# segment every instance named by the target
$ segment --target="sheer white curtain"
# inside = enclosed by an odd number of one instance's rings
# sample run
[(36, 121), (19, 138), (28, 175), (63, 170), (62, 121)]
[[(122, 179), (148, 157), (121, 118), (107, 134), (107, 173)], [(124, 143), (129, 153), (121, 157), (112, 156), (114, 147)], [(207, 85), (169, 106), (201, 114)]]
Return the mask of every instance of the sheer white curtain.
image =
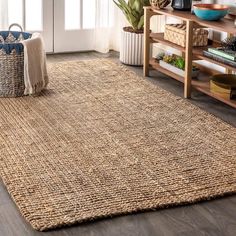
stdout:
[[(113, 50), (119, 51), (120, 40), (120, 36), (122, 28), (125, 24), (124, 16), (114, 3), (112, 0), (90, 0), (93, 5), (95, 1), (95, 21), (94, 37), (95, 41), (94, 46), (94, 50), (105, 53), (112, 49)], [(24, 1), (18, 0), (0, 0), (0, 29), (7, 29), (9, 25), (13, 21), (22, 24), (24, 16), (23, 15), (23, 7), (22, 2)], [(15, 12), (12, 8), (13, 2), (15, 6), (17, 2), (17, 8), (20, 8), (19, 12), (20, 16), (16, 16)], [(82, 0), (85, 1), (90, 1), (88, 0)]]
[(9, 25), (8, 24), (8, 0), (0, 0), (0, 29), (7, 29)]
[(122, 13), (120, 11), (115, 5), (113, 1), (111, 0), (95, 0), (96, 2), (96, 18), (95, 39), (95, 50), (100, 52), (105, 53), (112, 49), (113, 50), (119, 51), (120, 41), (120, 35), (122, 27), (126, 24), (124, 23), (126, 23)]

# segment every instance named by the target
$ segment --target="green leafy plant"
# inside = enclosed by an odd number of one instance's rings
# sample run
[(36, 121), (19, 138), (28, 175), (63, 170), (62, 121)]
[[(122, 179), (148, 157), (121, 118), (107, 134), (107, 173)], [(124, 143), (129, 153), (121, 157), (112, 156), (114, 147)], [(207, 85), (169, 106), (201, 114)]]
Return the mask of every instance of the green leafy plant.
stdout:
[(150, 4), (149, 0), (127, 0), (129, 1), (123, 0), (113, 0), (115, 4), (119, 7), (124, 14), (126, 18), (131, 25), (134, 31), (138, 31), (143, 30), (144, 24), (144, 11), (143, 7), (145, 6), (149, 6)]
[[(185, 59), (183, 57), (175, 55), (176, 54), (171, 55), (167, 54), (161, 54), (157, 56), (157, 60), (163, 60), (163, 61), (176, 67), (177, 68), (182, 69), (180, 70), (185, 70)], [(193, 66), (193, 71), (200, 70), (197, 67)]]
[(182, 70), (185, 70), (185, 60), (181, 57), (177, 57), (174, 62), (174, 65), (178, 68)]

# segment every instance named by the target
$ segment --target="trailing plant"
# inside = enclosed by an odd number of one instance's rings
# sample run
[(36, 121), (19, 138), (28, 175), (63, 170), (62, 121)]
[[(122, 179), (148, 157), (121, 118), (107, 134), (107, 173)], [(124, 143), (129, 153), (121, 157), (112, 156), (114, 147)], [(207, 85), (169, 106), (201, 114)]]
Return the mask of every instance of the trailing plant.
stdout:
[(145, 6), (149, 6), (150, 4), (149, 0), (127, 0), (129, 1), (123, 0), (113, 0), (115, 4), (119, 7), (124, 14), (126, 18), (131, 25), (134, 31), (136, 32), (144, 29), (144, 11), (143, 7)]

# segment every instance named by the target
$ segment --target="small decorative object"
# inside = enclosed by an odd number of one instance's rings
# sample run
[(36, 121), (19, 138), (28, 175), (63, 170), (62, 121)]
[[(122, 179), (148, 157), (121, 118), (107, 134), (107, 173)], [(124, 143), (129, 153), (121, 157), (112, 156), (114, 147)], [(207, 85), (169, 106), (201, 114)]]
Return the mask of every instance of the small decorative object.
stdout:
[(152, 7), (158, 9), (162, 9), (168, 6), (171, 2), (171, 0), (150, 0), (150, 3)]
[(203, 20), (212, 21), (214, 21), (219, 20), (227, 15), (229, 11), (229, 6), (217, 4), (198, 4), (194, 5), (194, 12), (196, 16)]
[(236, 1), (234, 0), (235, 1), (231, 0), (227, 0), (229, 1), (225, 3), (228, 5), (229, 5), (230, 9), (229, 7), (229, 13), (230, 15), (235, 17), (236, 15)]
[(217, 61), (219, 61), (231, 66), (236, 67), (236, 38), (234, 35), (233, 37), (229, 37), (222, 41), (221, 43), (221, 47), (213, 48), (208, 48), (208, 50), (203, 52), (204, 55), (208, 57)]
[[(185, 62), (184, 58), (176, 55), (164, 55), (162, 59), (159, 61), (159, 65), (164, 68), (170, 71), (183, 77), (185, 76)], [(197, 77), (199, 73), (199, 69), (198, 68), (194, 66), (192, 72), (192, 77), (195, 78)]]
[[(164, 39), (174, 43), (183, 47), (185, 47), (186, 43), (186, 24), (167, 24), (165, 27)], [(204, 29), (200, 28), (194, 28), (193, 33), (193, 46), (207, 46), (208, 44), (208, 31)]]
[(156, 60), (158, 61), (163, 60), (163, 59), (165, 55), (165, 53), (163, 52), (160, 53), (156, 55)]
[(192, 0), (172, 0), (172, 5), (171, 5), (174, 10), (189, 11), (191, 11), (192, 4)]
[(210, 88), (211, 92), (219, 95), (227, 99), (232, 99), (236, 97), (236, 75), (230, 74), (219, 74), (211, 77), (210, 84)]
[(223, 45), (221, 46), (225, 49), (223, 50), (230, 50), (235, 52), (236, 55), (236, 36), (232, 36), (234, 37), (228, 37), (224, 40), (223, 40), (221, 44)]

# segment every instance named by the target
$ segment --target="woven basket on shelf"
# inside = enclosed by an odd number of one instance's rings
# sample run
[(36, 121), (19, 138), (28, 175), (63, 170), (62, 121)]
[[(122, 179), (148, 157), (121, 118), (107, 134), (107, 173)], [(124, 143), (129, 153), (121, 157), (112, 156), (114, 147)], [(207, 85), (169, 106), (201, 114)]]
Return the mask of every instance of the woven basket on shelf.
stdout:
[[(27, 39), (31, 37), (31, 34), (23, 32), (22, 27), (16, 24), (12, 24), (7, 31), (0, 31), (0, 97), (16, 97), (23, 96), (25, 87), (24, 82), (24, 48), (21, 41)], [(14, 31), (10, 31), (12, 26), (17, 26), (21, 28), (21, 32)]]
[(158, 9), (162, 9), (169, 5), (171, 2), (171, 0), (150, 0), (150, 3), (153, 8)]
[[(165, 27), (164, 39), (174, 43), (183, 47), (185, 47), (186, 43), (186, 25), (184, 24), (167, 24)], [(193, 46), (207, 46), (208, 44), (208, 31), (204, 29), (200, 28), (195, 28), (193, 31)]]

